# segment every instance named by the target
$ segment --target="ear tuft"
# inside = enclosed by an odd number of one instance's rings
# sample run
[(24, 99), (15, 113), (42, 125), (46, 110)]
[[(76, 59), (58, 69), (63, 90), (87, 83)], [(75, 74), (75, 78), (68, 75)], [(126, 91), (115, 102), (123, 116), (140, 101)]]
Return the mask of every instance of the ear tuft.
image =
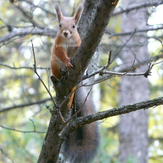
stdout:
[(76, 13), (74, 17), (76, 23), (77, 23), (81, 15), (83, 8), (82, 4), (81, 6), (80, 4), (79, 6)]
[(62, 17), (62, 13), (58, 4), (56, 4), (55, 7), (56, 12), (58, 19), (59, 23)]

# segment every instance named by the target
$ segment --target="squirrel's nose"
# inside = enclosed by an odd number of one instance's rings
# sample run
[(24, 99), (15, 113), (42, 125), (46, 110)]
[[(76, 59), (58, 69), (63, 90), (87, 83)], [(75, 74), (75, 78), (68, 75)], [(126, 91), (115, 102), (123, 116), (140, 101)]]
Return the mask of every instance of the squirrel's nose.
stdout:
[(68, 35), (68, 34), (69, 33), (65, 32), (63, 33), (66, 38)]

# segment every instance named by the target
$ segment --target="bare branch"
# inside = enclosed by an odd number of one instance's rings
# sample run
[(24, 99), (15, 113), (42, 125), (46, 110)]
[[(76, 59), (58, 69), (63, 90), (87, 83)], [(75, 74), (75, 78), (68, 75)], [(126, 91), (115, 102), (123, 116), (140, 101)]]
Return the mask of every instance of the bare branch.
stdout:
[[(128, 13), (134, 10), (137, 10), (148, 7), (152, 7), (155, 6), (156, 7), (162, 4), (163, 4), (163, 0), (159, 0), (157, 1), (155, 0), (154, 2), (150, 1), (152, 2), (143, 3), (145, 4), (140, 4), (136, 6), (131, 7), (126, 9), (120, 8), (120, 10), (121, 11), (116, 11), (114, 12), (113, 16), (116, 16), (124, 13)], [(118, 10), (119, 8), (117, 9)]]
[(107, 64), (98, 70), (93, 73), (89, 75), (87, 71), (86, 75), (82, 78), (84, 80), (91, 77), (96, 75), (97, 74), (103, 75), (101, 74), (104, 70), (104, 69), (108, 68), (111, 63), (111, 52), (110, 52)]
[[(7, 112), (5, 111), (10, 111), (14, 109), (19, 109), (25, 107), (27, 107), (33, 105), (38, 105), (44, 103), (45, 103), (51, 100), (51, 98), (48, 98), (34, 102), (30, 102), (23, 104), (10, 106), (0, 110), (0, 113)], [(135, 67), (137, 68), (145, 64), (147, 64), (153, 61), (157, 61), (159, 59), (163, 58), (163, 57), (162, 53), (161, 55), (158, 55), (140, 63), (135, 64), (132, 68), (135, 69)], [(109, 76), (111, 75), (100, 78), (95, 81), (95, 83), (99, 83), (100, 82), (108, 79), (114, 76)], [(117, 72), (110, 72), (113, 73), (117, 73), (128, 71), (129, 69), (132, 70), (131, 67), (128, 67), (124, 69), (119, 69), (119, 71)], [(88, 78), (92, 76), (93, 75), (94, 75), (98, 74), (98, 70), (96, 74), (96, 72), (92, 74), (89, 75)], [(153, 64), (155, 64), (162, 63), (162, 59), (161, 61), (159, 61)], [(2, 63), (2, 67), (3, 65), (5, 66), (10, 68), (10, 67), (10, 66), (3, 64)], [(14, 67), (11, 67), (11, 68), (15, 69), (14, 68)], [(87, 78), (83, 78), (83, 80), (85, 79)], [(124, 73), (120, 74), (122, 75)]]
[[(133, 64), (130, 69), (126, 69), (126, 72), (116, 72), (108, 71), (104, 71), (107, 67), (108, 69), (108, 63), (104, 66), (98, 70), (93, 73), (89, 75), (88, 74), (83, 77), (83, 81), (84, 80), (91, 77), (96, 75), (98, 74), (102, 76), (102, 75), (107, 74), (112, 75), (108, 77), (111, 78), (117, 76), (121, 76), (119, 77), (124, 76), (143, 76), (147, 77), (149, 76), (154, 65), (161, 63), (163, 62), (161, 61), (156, 63), (151, 63), (148, 68), (145, 72), (133, 73), (129, 73), (130, 70), (131, 72), (134, 68), (135, 66), (133, 61)], [(107, 80), (109, 78), (105, 78), (104, 76), (104, 80), (100, 80), (100, 82)], [(94, 83), (93, 84), (93, 85), (99, 83), (99, 80), (98, 80)], [(89, 86), (91, 85), (86, 85)]]
[(54, 104), (54, 106), (57, 106), (55, 101), (54, 100), (54, 99), (52, 95), (46, 85), (41, 78), (37, 71), (37, 67), (36, 69), (37, 65), (36, 67), (36, 61), (34, 48), (32, 40), (31, 39), (32, 48), (34, 60), (34, 66), (33, 64), (34, 68), (34, 71), (35, 73), (38, 77), (41, 82), (45, 88), (50, 97)]
[(112, 35), (108, 38), (111, 38), (115, 36), (123, 36), (132, 35), (130, 34), (137, 33), (135, 34), (140, 33), (151, 31), (163, 30), (161, 29), (163, 29), (163, 25), (161, 23), (161, 25), (156, 27), (154, 26), (147, 29), (136, 29), (133, 31), (118, 33), (114, 33), (107, 30), (106, 29), (106, 33), (110, 34)]
[(29, 119), (32, 123), (33, 127), (33, 131), (36, 131), (36, 127), (33, 120), (30, 118)]
[(24, 37), (31, 34), (33, 35), (48, 36), (54, 37), (56, 34), (56, 30), (51, 30), (46, 28), (42, 29), (40, 29), (36, 27), (32, 28), (26, 28), (14, 30), (9, 34), (0, 38), (0, 47), (6, 44), (10, 41), (16, 37), (16, 38), (19, 37), (17, 38), (21, 37)]
[[(55, 108), (58, 108), (56, 103), (52, 95), (46, 85), (43, 81), (38, 73), (36, 68), (37, 66), (36, 65), (36, 61), (34, 48), (32, 40), (31, 41), (33, 54), (34, 60), (34, 70), (35, 74), (36, 74), (43, 85), (50, 97), (53, 103)], [(59, 109), (58, 111), (60, 119), (61, 120), (63, 125), (65, 124), (65, 122), (64, 118), (61, 113)], [(53, 113), (52, 109), (51, 112), (52, 113)]]
[[(32, 67), (25, 67), (27, 66), (21, 67), (17, 67), (8, 65), (0, 62), (0, 66), (8, 68), (15, 70), (24, 69), (28, 69), (34, 71), (34, 68)], [(50, 70), (50, 67), (38, 67), (35, 69), (46, 70)]]
[(133, 73), (123, 72), (125, 73), (119, 72), (106, 71), (102, 71), (104, 72), (101, 72), (101, 74), (107, 74), (115, 76), (113, 77), (118, 76), (143, 76), (147, 73), (145, 72)]
[(43, 29), (44, 27), (40, 25), (35, 21), (34, 21), (33, 17), (33, 13), (27, 13), (23, 8), (18, 5), (14, 5), (23, 15), (25, 17), (28, 19), (28, 23), (29, 22), (34, 26), (32, 27), (37, 27)]
[(30, 106), (35, 105), (41, 104), (46, 102), (51, 101), (51, 98), (48, 98), (34, 102), (29, 102), (24, 104), (24, 103), (19, 105), (15, 105), (1, 109), (0, 112), (1, 113), (8, 111), (10, 111), (16, 109), (20, 109), (21, 108)]
[[(137, 63), (136, 64), (132, 66), (132, 69), (129, 65), (128, 67), (119, 69), (118, 72), (125, 72), (125, 73), (136, 69), (137, 68), (142, 66), (146, 64), (148, 64), (152, 62), (156, 61), (162, 58), (163, 58), (163, 54), (159, 55), (158, 55), (154, 57), (151, 57), (151, 58), (141, 62)], [(115, 76), (110, 75), (107, 75), (105, 76), (100, 78), (95, 81), (94, 84), (96, 84), (109, 79)], [(144, 75), (147, 73), (146, 71)], [(147, 72), (149, 70), (148, 68)]]
[(38, 5), (40, 4), (36, 5), (30, 1), (28, 0), (18, 0), (16, 1), (25, 2), (29, 4), (36, 9), (36, 8), (40, 8), (40, 9), (48, 14), (53, 15), (51, 16), (56, 16), (56, 14), (55, 13), (48, 10), (40, 6)]
[(6, 155), (6, 151), (5, 153), (1, 147), (0, 149), (1, 153), (13, 163), (15, 163), (8, 155), (7, 153)]
[(137, 110), (146, 109), (153, 107), (155, 107), (163, 104), (163, 97), (159, 97), (161, 98), (158, 98), (151, 100), (141, 102), (130, 105), (123, 106), (116, 108), (101, 112), (99, 112), (95, 114), (89, 115), (85, 117), (80, 117), (75, 119), (75, 120), (73, 119), (69, 122), (67, 126), (65, 126), (65, 127), (60, 134), (61, 137), (64, 137), (64, 135), (67, 135), (78, 127), (82, 125), (88, 124), (96, 121), (115, 116), (123, 114), (126, 114)]
[(163, 97), (159, 97), (161, 98), (158, 98), (150, 100), (137, 103), (131, 105), (121, 106), (117, 108), (106, 111), (100, 112), (96, 114), (87, 116), (87, 117), (78, 118), (77, 122), (75, 122), (79, 125), (82, 125), (94, 122), (95, 121), (100, 120), (102, 119), (111, 117), (123, 114), (125, 114), (138, 110), (145, 109), (149, 109), (149, 108), (158, 106), (163, 104)]
[(34, 127), (34, 130), (28, 131), (24, 130), (20, 130), (13, 128), (8, 127), (1, 125), (0, 126), (0, 127), (4, 129), (13, 131), (18, 132), (25, 133), (23, 134), (30, 133), (39, 133), (43, 134), (47, 132), (45, 131), (37, 131)]

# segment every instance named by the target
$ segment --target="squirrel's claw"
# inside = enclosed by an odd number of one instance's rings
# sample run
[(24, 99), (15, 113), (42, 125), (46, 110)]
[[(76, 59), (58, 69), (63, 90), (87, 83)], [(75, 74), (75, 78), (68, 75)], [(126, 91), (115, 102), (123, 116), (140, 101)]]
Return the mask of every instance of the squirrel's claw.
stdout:
[(70, 59), (69, 60), (66, 64), (67, 67), (72, 70), (73, 69), (73, 65), (71, 64)]

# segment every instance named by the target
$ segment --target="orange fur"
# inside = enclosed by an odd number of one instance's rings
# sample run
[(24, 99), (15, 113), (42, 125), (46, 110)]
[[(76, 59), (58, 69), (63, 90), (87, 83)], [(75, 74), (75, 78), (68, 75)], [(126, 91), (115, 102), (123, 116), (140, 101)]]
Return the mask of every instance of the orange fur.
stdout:
[(68, 103), (69, 108), (73, 107), (72, 106), (73, 101), (74, 97), (75, 89), (76, 91), (76, 86), (72, 88), (74, 89), (71, 90), (72, 95), (71, 93), (70, 99)]

